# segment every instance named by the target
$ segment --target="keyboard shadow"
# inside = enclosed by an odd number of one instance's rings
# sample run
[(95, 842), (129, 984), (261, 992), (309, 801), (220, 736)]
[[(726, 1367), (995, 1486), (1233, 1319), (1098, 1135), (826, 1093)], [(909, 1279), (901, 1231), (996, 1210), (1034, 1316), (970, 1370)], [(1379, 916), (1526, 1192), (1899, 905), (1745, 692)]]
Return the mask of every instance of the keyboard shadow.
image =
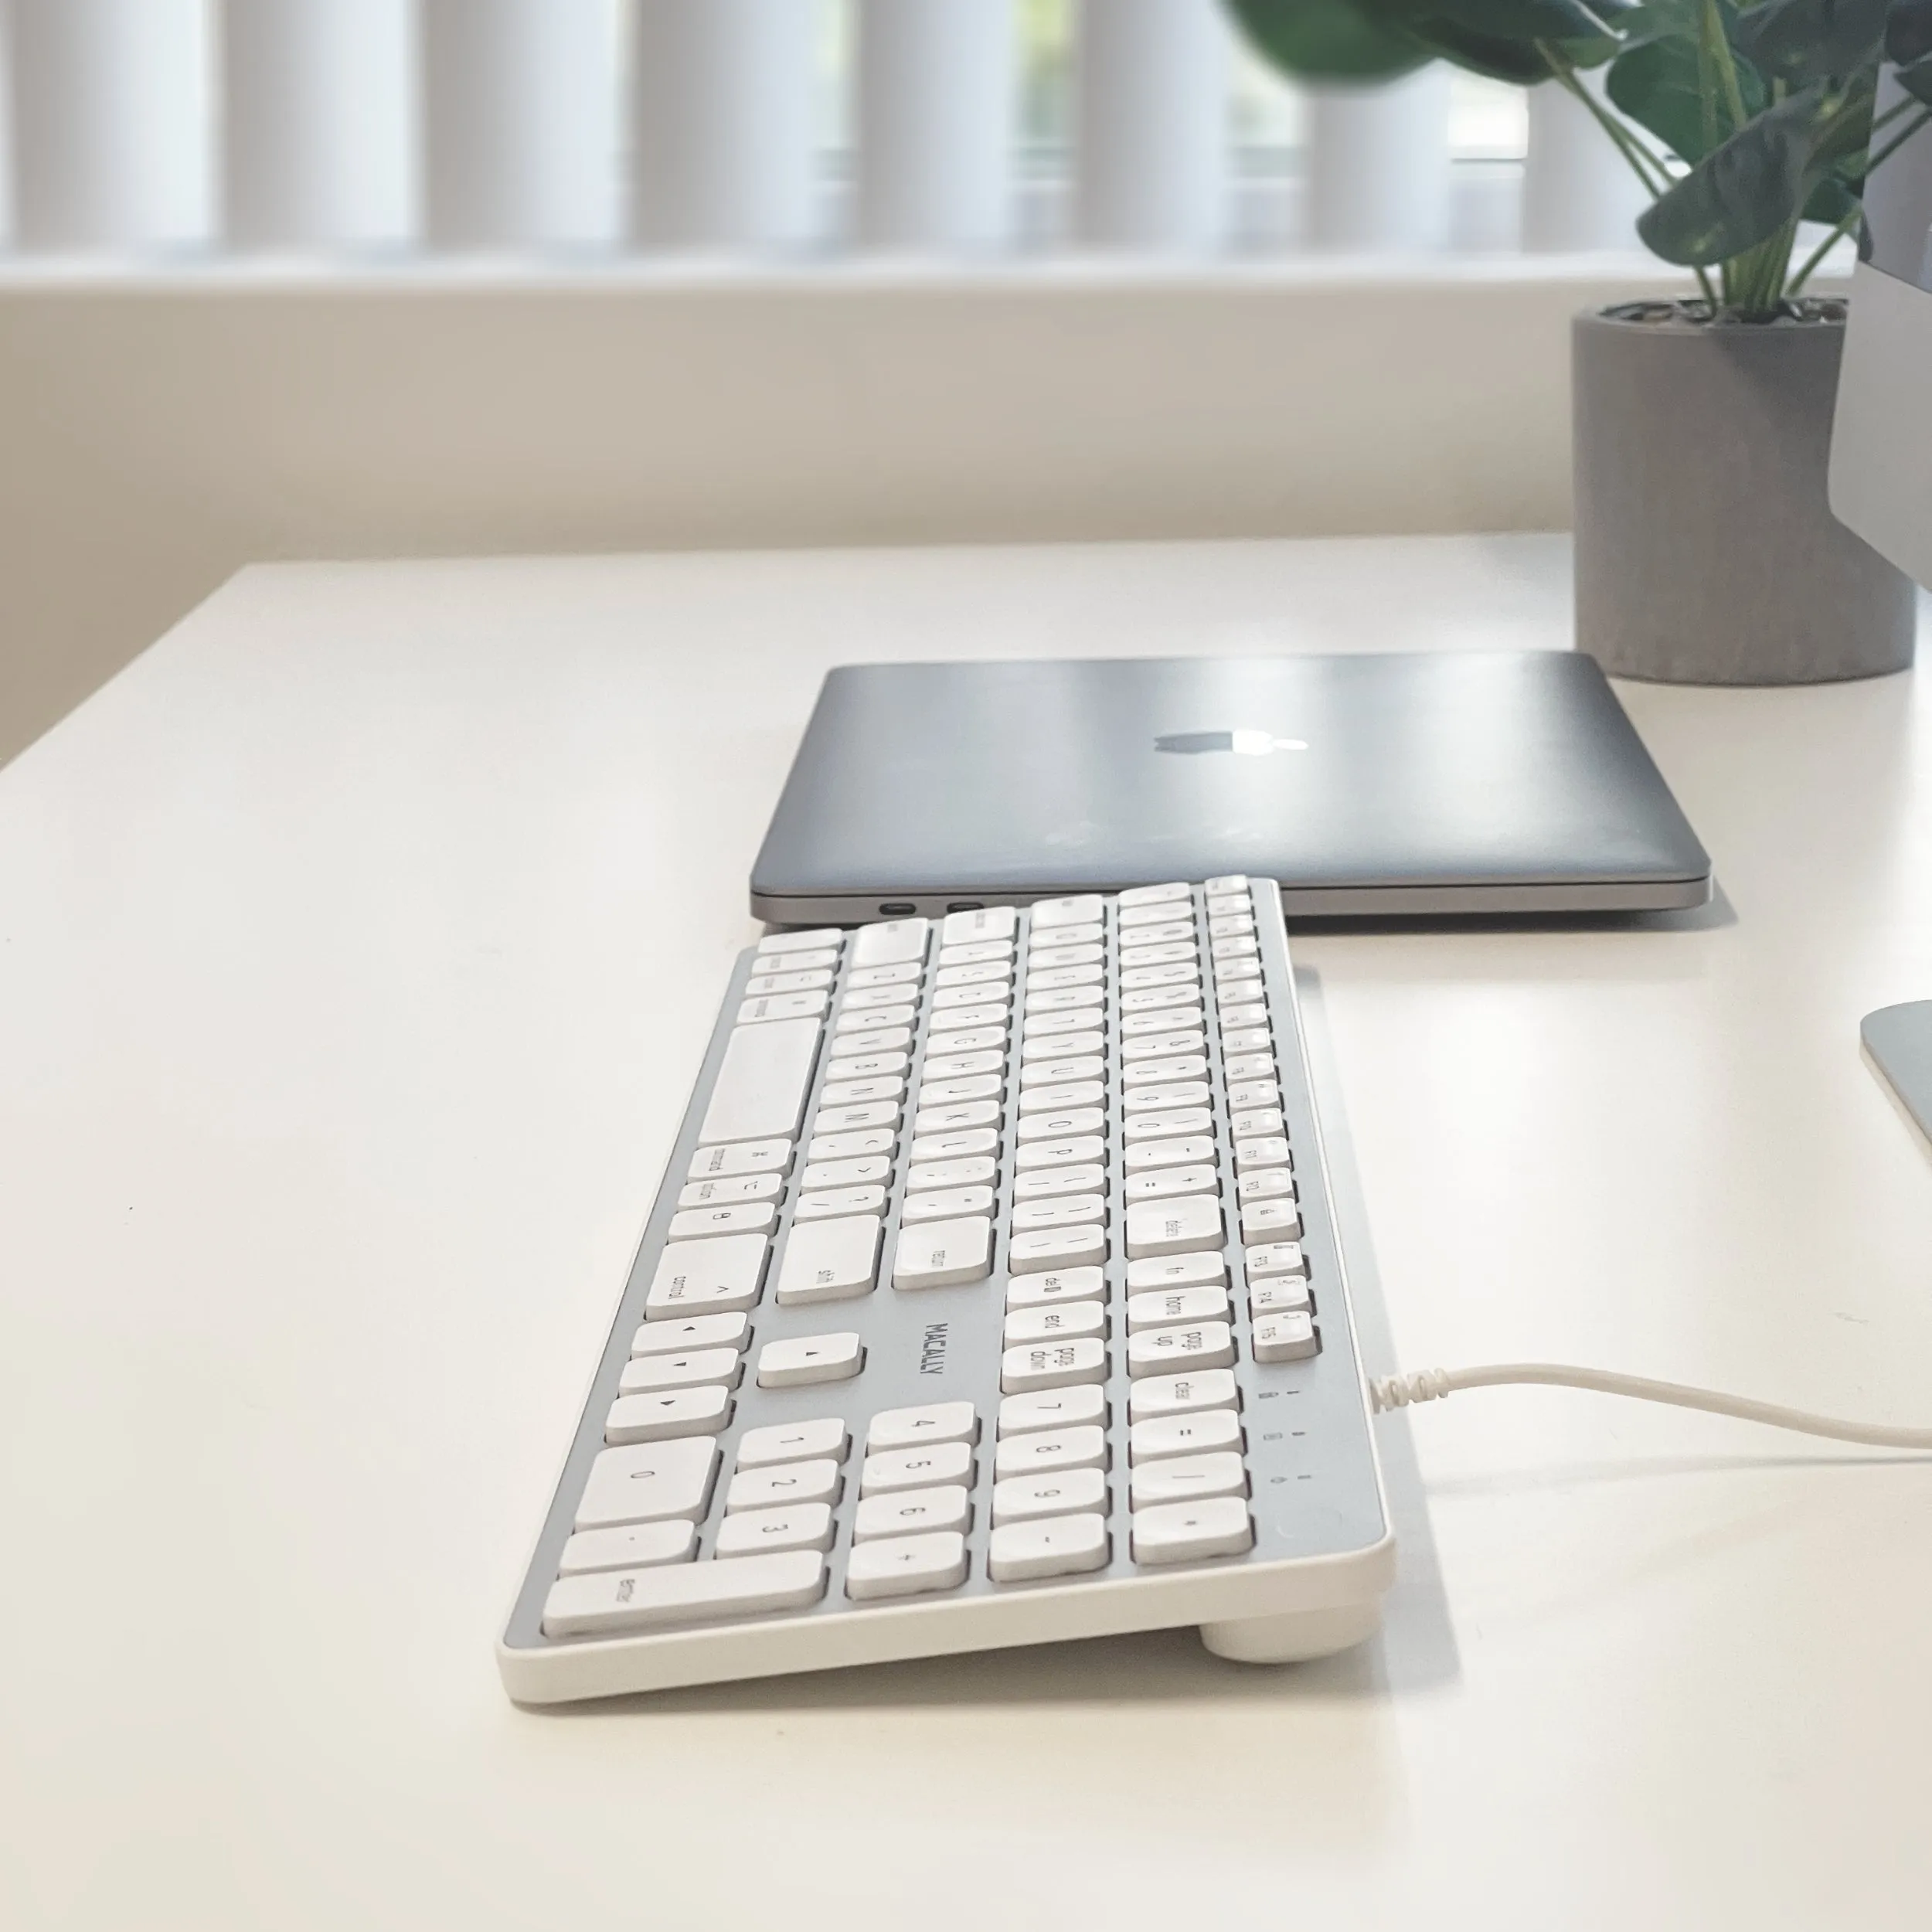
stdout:
[[(1461, 1665), (1408, 1417), (1400, 1413), (1379, 1420), (1376, 1437), (1399, 1554), (1398, 1578), (1386, 1600), (1383, 1631), (1376, 1639), (1332, 1658), (1293, 1665), (1259, 1666), (1230, 1662), (1207, 1653), (1192, 1627), (755, 1679), (543, 1708), (537, 1714), (566, 1722), (593, 1720), (600, 1715), (897, 1709), (913, 1706), (1165, 1704), (1187, 1700), (1222, 1706), (1383, 1699), (1440, 1686), (1459, 1678)], [(1332, 1199), (1342, 1235), (1357, 1338), (1369, 1372), (1386, 1372), (1395, 1363), (1392, 1339), (1340, 1090), (1332, 1061), (1318, 975), (1298, 968), (1297, 984), (1329, 1167)]]

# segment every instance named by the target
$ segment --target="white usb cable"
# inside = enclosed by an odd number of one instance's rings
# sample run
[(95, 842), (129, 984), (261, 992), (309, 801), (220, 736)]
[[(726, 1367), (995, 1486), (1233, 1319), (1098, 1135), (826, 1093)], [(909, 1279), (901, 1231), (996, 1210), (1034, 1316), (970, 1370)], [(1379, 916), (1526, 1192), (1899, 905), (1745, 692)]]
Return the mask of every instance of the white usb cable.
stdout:
[(1565, 1365), (1530, 1362), (1492, 1365), (1453, 1370), (1429, 1369), (1406, 1375), (1371, 1379), (1369, 1385), (1373, 1409), (1379, 1413), (1445, 1397), (1461, 1389), (1519, 1384), (1565, 1386), (1712, 1413), (1821, 1437), (1870, 1446), (1905, 1450), (1932, 1450), (1932, 1430), (1857, 1423), (1680, 1384)]

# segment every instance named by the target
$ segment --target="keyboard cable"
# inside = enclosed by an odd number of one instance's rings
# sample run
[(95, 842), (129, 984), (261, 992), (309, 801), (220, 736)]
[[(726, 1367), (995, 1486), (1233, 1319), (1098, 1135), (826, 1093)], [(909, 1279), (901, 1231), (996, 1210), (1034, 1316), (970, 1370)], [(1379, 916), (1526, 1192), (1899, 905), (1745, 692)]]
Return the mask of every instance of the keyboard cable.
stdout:
[(1436, 1368), (1383, 1378), (1370, 1378), (1369, 1386), (1372, 1408), (1379, 1414), (1443, 1398), (1469, 1389), (1516, 1385), (1562, 1386), (1703, 1411), (1818, 1437), (1869, 1446), (1903, 1450), (1932, 1450), (1932, 1429), (1858, 1423), (1682, 1384), (1561, 1364), (1525, 1362), (1487, 1365), (1453, 1370)]

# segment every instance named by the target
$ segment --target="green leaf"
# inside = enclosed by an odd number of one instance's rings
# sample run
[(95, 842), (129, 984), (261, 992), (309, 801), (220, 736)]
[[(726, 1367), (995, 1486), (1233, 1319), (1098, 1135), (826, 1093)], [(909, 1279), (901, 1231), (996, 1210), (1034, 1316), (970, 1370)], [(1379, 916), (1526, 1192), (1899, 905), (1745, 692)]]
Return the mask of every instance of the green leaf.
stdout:
[(1859, 206), (1859, 198), (1840, 176), (1829, 174), (1818, 183), (1802, 211), (1802, 219), (1835, 227)]
[(1886, 21), (1883, 46), (1886, 58), (1903, 69), (1932, 54), (1932, 0), (1893, 0)]
[(1430, 16), (1417, 18), (1410, 23), (1409, 31), (1436, 55), (1466, 70), (1519, 85), (1532, 85), (1551, 78), (1551, 68), (1535, 45), (1475, 33), (1444, 19)]
[(1888, 0), (1767, 0), (1740, 13), (1732, 34), (1733, 45), (1767, 77), (1798, 87), (1814, 80), (1858, 75), (1876, 63), (1885, 36)]
[(1348, 0), (1227, 0), (1231, 12), (1250, 44), (1265, 60), (1284, 74), (1308, 80), (1366, 80), (1398, 77), (1427, 63), (1431, 51), (1403, 29), (1374, 17)]
[[(1675, 35), (1641, 40), (1618, 56), (1611, 66), (1606, 83), (1610, 99), (1625, 115), (1658, 137), (1680, 158), (1692, 163), (1699, 160), (1716, 143), (1706, 136), (1704, 69), (1696, 40)], [(1738, 80), (1747, 116), (1755, 116), (1765, 106), (1767, 91), (1761, 78), (1748, 64), (1740, 64)], [(1709, 125), (1721, 134), (1725, 119), (1713, 115)]]
[(1823, 90), (1815, 87), (1783, 101), (1755, 118), (1707, 155), (1638, 218), (1638, 232), (1647, 245), (1663, 260), (1687, 266), (1711, 266), (1733, 257), (1767, 240), (1798, 216), (1815, 185), (1814, 155)]
[(1430, 10), (1434, 17), (1488, 39), (1507, 43), (1593, 41), (1604, 38), (1610, 32), (1610, 23), (1631, 9), (1621, 0), (1434, 0)]

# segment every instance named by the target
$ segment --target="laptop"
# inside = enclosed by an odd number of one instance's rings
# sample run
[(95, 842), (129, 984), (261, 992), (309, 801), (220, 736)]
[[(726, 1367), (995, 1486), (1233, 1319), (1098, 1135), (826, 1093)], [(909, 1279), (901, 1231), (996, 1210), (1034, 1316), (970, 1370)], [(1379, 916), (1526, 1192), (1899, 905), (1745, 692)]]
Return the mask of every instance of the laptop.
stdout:
[(1289, 917), (1619, 912), (1692, 907), (1709, 898), (1712, 864), (1596, 662), (1573, 651), (1479, 652), (880, 664), (836, 668), (826, 679), (751, 876), (753, 913), (776, 924), (847, 923), (1236, 872), (1277, 880)]

